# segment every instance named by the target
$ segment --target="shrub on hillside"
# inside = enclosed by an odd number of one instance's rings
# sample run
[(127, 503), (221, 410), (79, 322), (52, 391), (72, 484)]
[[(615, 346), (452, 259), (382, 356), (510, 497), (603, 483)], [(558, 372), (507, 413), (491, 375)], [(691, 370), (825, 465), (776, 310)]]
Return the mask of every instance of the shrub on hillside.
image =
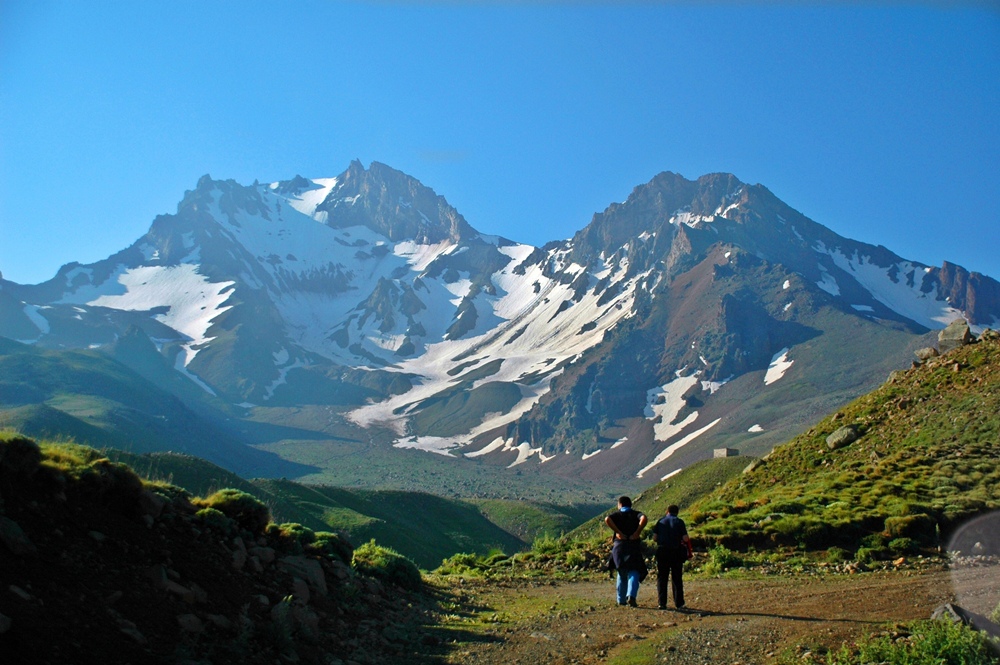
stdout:
[(889, 517), (885, 519), (885, 534), (889, 539), (905, 537), (926, 543), (934, 541), (936, 521), (927, 514), (915, 514), (895, 517)]
[(201, 521), (206, 526), (214, 529), (224, 534), (230, 535), (236, 531), (236, 523), (220, 511), (214, 508), (208, 507), (197, 511), (195, 517)]
[(343, 537), (334, 533), (321, 531), (315, 533), (315, 540), (306, 546), (306, 551), (312, 553), (319, 554), (331, 558), (337, 559), (347, 565), (351, 565), (354, 549), (351, 543)]
[(421, 588), (421, 576), (418, 568), (410, 559), (389, 548), (377, 545), (373, 539), (357, 548), (353, 555), (353, 566), (356, 572), (382, 580), (410, 590), (416, 591)]
[(306, 546), (311, 544), (317, 539), (314, 531), (298, 523), (284, 523), (279, 525), (275, 524), (268, 525), (265, 531), (266, 535), (277, 542), (281, 548), (294, 554), (300, 554), (304, 552)]
[(704, 565), (703, 570), (706, 574), (713, 575), (718, 575), (732, 568), (736, 568), (742, 566), (742, 559), (736, 553), (724, 546), (719, 545), (709, 550), (708, 555), (708, 560)]
[(214, 508), (235, 521), (240, 528), (254, 534), (262, 534), (270, 521), (270, 512), (267, 506), (255, 497), (245, 492), (235, 489), (227, 488), (220, 490), (205, 498), (196, 498), (193, 503), (200, 508)]
[(1000, 661), (992, 650), (984, 633), (977, 632), (961, 624), (955, 624), (945, 621), (922, 621), (910, 625), (911, 636), (904, 640), (895, 640), (890, 636), (874, 637), (863, 640), (852, 647), (844, 646), (838, 652), (829, 654), (826, 665), (854, 665), (858, 663), (877, 663), (884, 665), (997, 665)]

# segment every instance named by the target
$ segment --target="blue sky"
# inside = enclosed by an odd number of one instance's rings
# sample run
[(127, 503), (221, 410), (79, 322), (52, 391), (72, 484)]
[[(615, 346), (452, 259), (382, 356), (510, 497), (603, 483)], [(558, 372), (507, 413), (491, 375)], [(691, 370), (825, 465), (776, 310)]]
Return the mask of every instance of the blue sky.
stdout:
[(134, 242), (157, 214), (170, 212), (202, 174), (250, 182), (338, 175), (352, 159), (383, 162), (413, 175), (448, 199), (479, 230), (534, 244), (569, 237), (613, 201), (624, 200), (633, 187), (668, 169), (692, 178), (711, 172), (732, 172), (744, 181), (763, 184), (792, 206), (842, 235), (888, 247), (903, 257), (935, 265), (947, 260), (1000, 279), (1000, 126), (1000, 6), (995, 2), (938, 3), (652, 2), (619, 3), (407, 2), (93, 2), (0, 0), (0, 269), (6, 279), (29, 284), (49, 279), (63, 263), (96, 261)]

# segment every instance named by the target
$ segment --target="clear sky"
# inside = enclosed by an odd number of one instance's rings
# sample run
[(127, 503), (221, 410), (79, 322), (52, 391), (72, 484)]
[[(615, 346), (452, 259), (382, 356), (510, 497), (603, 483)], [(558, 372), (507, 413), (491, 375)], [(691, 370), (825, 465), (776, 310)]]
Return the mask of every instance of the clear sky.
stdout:
[(709, 172), (731, 172), (744, 181), (763, 184), (793, 207), (844, 236), (888, 247), (905, 258), (939, 266), (944, 259), (1000, 279), (1000, 5), (996, 2), (570, 2), (313, 2), (0, 0), (0, 270), (7, 279), (27, 284), (47, 280), (64, 262), (95, 262), (130, 244), (145, 232), (156, 214), (169, 213), (203, 173), (244, 182), (337, 176), (354, 159), (383, 162), (418, 178), (444, 196), (480, 231), (538, 245), (570, 236), (608, 205), (663, 170), (693, 178)]

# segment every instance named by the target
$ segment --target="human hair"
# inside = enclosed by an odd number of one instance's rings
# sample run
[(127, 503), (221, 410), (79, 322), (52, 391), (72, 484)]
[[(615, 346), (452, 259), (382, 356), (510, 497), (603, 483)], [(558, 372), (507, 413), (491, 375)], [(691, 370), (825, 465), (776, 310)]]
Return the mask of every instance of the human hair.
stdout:
[(621, 496), (618, 500), (619, 505), (623, 507), (632, 507), (632, 502), (629, 496)]
[(672, 504), (668, 506), (667, 510), (669, 514), (675, 516), (679, 513), (679, 508), (676, 504)]

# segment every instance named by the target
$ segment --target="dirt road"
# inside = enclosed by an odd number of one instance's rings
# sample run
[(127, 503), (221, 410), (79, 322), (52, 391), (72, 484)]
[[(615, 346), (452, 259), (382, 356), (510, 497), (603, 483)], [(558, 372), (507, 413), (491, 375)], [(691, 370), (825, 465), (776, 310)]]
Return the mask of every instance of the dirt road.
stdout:
[(609, 663), (613, 665), (665, 662), (682, 665), (766, 663), (780, 656), (791, 656), (809, 662), (809, 652), (817, 656), (865, 633), (884, 628), (885, 623), (926, 618), (941, 603), (954, 601), (950, 573), (941, 570), (845, 575), (686, 580), (687, 613), (656, 609), (655, 579), (651, 577), (640, 590), (638, 608), (616, 607), (612, 581), (527, 583), (506, 588), (468, 583), (456, 589), (464, 606), (475, 610), (453, 615), (449, 621), (456, 644), (447, 662), (464, 664)]

